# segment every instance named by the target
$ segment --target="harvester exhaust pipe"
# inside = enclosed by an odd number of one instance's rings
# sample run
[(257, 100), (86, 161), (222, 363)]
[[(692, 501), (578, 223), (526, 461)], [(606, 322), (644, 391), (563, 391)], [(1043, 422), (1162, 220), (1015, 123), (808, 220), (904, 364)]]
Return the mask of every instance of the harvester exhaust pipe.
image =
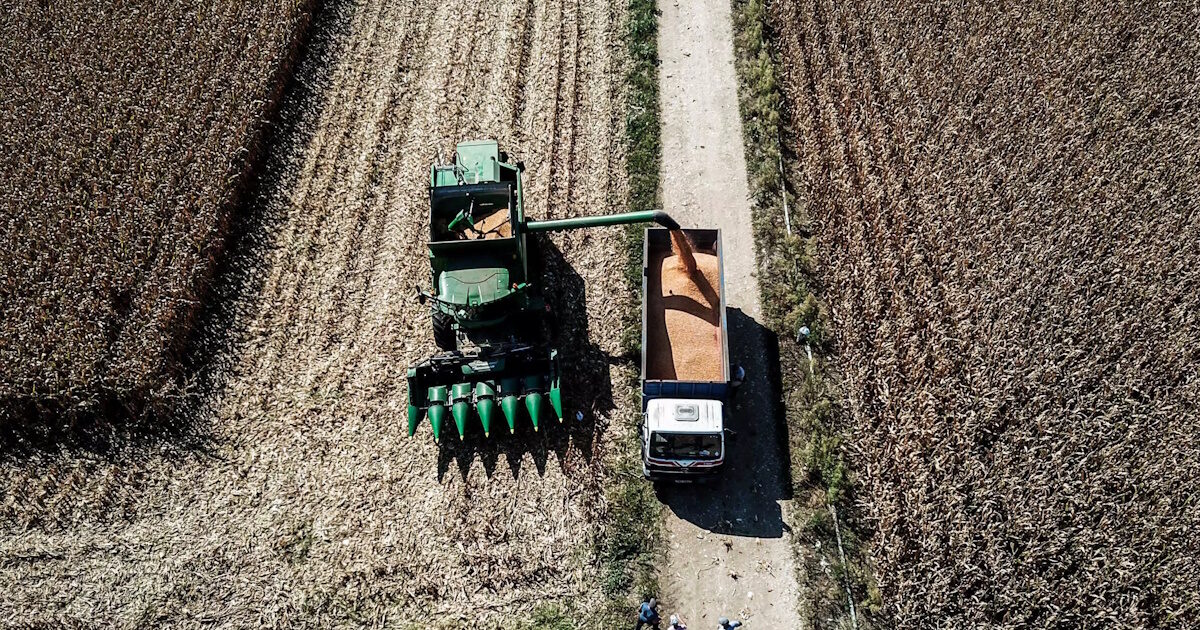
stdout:
[(539, 221), (535, 220), (526, 220), (524, 224), (525, 230), (531, 233), (546, 232), (593, 227), (651, 222), (671, 230), (680, 230), (680, 224), (662, 210), (653, 210), (594, 216)]

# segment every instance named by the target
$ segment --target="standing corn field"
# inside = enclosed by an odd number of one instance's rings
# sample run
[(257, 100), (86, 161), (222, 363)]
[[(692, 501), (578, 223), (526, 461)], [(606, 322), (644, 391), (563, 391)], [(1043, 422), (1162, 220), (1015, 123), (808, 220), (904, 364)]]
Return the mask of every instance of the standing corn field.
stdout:
[(858, 473), (857, 518), (875, 535), (870, 545), (886, 617), (898, 627), (1193, 627), (1200, 615), (1195, 586), (1200, 552), (1200, 438), (1200, 201), (1200, 165), (1197, 9), (1196, 4), (971, 5), (778, 0), (770, 3), (786, 79), (798, 204), (813, 222), (823, 291), (832, 315), (848, 461)]
[(307, 23), (308, 0), (276, 0), (268, 3), (94, 2), (55, 4), (18, 0), (0, 16), (0, 192), (0, 423), (39, 416), (122, 415), (159, 407), (180, 393), (176, 358), (220, 248), (230, 206), (236, 200), (263, 129), (263, 121), (280, 92), (297, 39)]

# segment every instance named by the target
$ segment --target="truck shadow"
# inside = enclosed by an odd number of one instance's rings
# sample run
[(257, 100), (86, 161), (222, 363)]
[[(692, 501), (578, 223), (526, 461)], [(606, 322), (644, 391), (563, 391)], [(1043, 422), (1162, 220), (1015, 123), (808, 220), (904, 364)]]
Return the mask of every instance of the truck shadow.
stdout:
[(726, 458), (723, 470), (713, 479), (704, 484), (683, 484), (659, 483), (656, 487), (657, 496), (676, 516), (708, 531), (727, 535), (766, 538), (780, 538), (787, 529), (779, 502), (791, 498), (790, 460), (782, 401), (779, 396), (778, 345), (776, 335), (739, 309), (727, 308), (727, 316), (731, 364), (742, 366), (746, 372), (745, 382), (729, 403), (726, 415), (726, 425), (735, 435), (726, 437)]
[[(536, 432), (527, 414), (518, 419), (512, 435), (502, 418), (489, 437), (485, 437), (476, 417), (469, 421), (466, 434), (461, 440), (450, 426), (450, 435), (439, 444), (438, 478), (441, 482), (453, 463), (465, 480), (477, 458), (489, 479), (495, 474), (502, 458), (509, 474), (516, 479), (531, 459), (538, 476), (543, 476), (552, 457), (568, 476), (600, 474), (591, 466), (597, 440), (614, 406), (610, 367), (627, 359), (610, 356), (590, 341), (585, 282), (565, 258), (553, 241), (543, 235), (530, 235), (530, 248), (537, 252), (530, 255), (530, 277), (539, 278), (550, 311), (545, 318), (545, 340), (559, 351), (562, 379), (564, 421), (560, 424), (547, 405)], [(577, 413), (583, 413), (582, 420), (577, 419)]]

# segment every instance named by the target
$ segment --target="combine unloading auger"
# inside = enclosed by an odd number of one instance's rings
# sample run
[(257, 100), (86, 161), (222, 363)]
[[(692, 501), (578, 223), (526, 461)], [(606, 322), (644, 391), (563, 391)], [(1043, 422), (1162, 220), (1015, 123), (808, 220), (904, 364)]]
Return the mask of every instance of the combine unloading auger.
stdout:
[(530, 421), (535, 431), (547, 418), (563, 419), (559, 353), (544, 339), (542, 321), (546, 309), (538, 278), (530, 278), (526, 235), (533, 233), (632, 223), (654, 222), (674, 230), (680, 227), (664, 211), (649, 211), (543, 221), (527, 220), (523, 213), (522, 164), (509, 162), (495, 141), (458, 143), (453, 163), (431, 166), (429, 251), (434, 291), (419, 293), (422, 301), (430, 304), (434, 339), (444, 351), (408, 369), (408, 434), (413, 435), (424, 417), (428, 417), (435, 439), (440, 441), (447, 422), (452, 422), (458, 436), (463, 437), (473, 421), (479, 422), (486, 436), (501, 427), (514, 432), (518, 422)]

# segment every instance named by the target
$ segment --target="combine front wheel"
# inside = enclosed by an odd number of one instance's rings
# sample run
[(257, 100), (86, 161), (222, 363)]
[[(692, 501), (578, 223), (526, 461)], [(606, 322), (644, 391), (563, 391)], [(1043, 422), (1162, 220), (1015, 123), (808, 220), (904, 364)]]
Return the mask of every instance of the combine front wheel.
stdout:
[(432, 311), (432, 326), (434, 339), (437, 346), (443, 350), (447, 350), (452, 351), (457, 349), (457, 337), (453, 325), (453, 318), (449, 315), (438, 310)]

